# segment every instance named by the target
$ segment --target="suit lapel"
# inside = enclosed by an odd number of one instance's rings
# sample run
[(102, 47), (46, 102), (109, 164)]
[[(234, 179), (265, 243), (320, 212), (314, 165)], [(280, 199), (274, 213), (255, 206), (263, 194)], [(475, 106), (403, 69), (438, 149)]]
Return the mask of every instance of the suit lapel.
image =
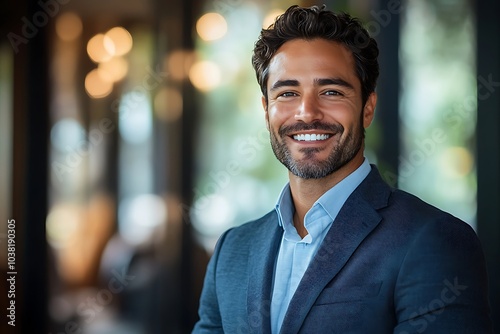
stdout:
[(343, 267), (360, 244), (380, 222), (381, 218), (375, 209), (385, 206), (390, 192), (389, 188), (381, 179), (376, 168), (372, 165), (372, 171), (362, 184), (351, 195), (342, 208), (305, 273), (290, 303), (281, 328), (281, 333), (298, 333), (309, 311), (317, 298), (324, 288), (338, 273)]
[(264, 218), (265, 221), (261, 224), (258, 235), (262, 236), (258, 243), (252, 247), (249, 258), (248, 269), (248, 275), (249, 279), (248, 284), (247, 307), (248, 313), (248, 326), (251, 333), (270, 333), (270, 309), (272, 293), (272, 285), (276, 258), (283, 232), (278, 223), (277, 213), (273, 211)]

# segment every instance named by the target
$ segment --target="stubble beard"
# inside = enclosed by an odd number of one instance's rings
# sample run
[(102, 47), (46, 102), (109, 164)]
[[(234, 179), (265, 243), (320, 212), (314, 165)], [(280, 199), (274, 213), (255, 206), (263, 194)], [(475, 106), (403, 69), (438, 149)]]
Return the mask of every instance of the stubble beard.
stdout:
[[(363, 144), (363, 135), (364, 131), (361, 121), (356, 132), (353, 128), (344, 140), (339, 139), (336, 145), (325, 160), (320, 160), (315, 156), (326, 148), (303, 148), (299, 151), (303, 156), (300, 160), (294, 159), (284, 139), (291, 130), (288, 128), (280, 129), (277, 134), (271, 130), (270, 133), (271, 145), (276, 158), (294, 175), (303, 179), (321, 179), (337, 171), (353, 159), (361, 149)], [(329, 129), (340, 138), (345, 129), (341, 125), (321, 124), (312, 125), (292, 126), (295, 131), (299, 130), (300, 126), (304, 131), (312, 128), (319, 129)]]

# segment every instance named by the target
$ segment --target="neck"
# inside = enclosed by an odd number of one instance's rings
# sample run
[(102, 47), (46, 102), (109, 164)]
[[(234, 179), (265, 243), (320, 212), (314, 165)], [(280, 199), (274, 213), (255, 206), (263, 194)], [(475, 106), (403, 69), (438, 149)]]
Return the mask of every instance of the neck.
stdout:
[(304, 226), (304, 218), (306, 214), (317, 200), (325, 193), (353, 172), (363, 163), (364, 159), (363, 155), (359, 155), (335, 172), (320, 179), (304, 179), (294, 175), (289, 172), (290, 188), (293, 202), (295, 207), (294, 224), (297, 231), (302, 238), (307, 235), (307, 231)]

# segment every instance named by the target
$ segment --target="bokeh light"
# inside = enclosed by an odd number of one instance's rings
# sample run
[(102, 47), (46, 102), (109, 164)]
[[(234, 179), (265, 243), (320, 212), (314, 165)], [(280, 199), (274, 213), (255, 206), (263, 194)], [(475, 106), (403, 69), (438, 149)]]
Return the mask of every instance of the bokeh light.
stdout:
[(55, 123), (52, 127), (50, 134), (51, 143), (53, 146), (55, 148), (62, 152), (68, 151), (73, 148), (78, 147), (81, 142), (85, 140), (85, 131), (81, 124), (75, 119), (69, 117), (61, 119)]
[(226, 197), (218, 194), (212, 194), (207, 196), (203, 196), (197, 199), (191, 210), (190, 214), (192, 218), (193, 227), (200, 233), (206, 235), (219, 235), (231, 225), (236, 215), (235, 208), (230, 203)]
[(151, 194), (143, 194), (134, 197), (122, 200), (119, 206), (119, 233), (126, 241), (134, 245), (139, 245), (150, 241), (161, 226), (165, 224), (167, 216), (167, 210), (164, 200), (159, 196)]
[(104, 62), (99, 63), (98, 70), (99, 74), (103, 80), (111, 82), (116, 82), (124, 78), (128, 71), (128, 64), (126, 60), (121, 57), (114, 57), (109, 60)]
[(191, 68), (189, 72), (189, 76), (190, 80), (195, 87), (201, 91), (207, 92), (217, 87), (220, 83), (221, 79), (221, 75), (219, 67), (215, 63), (208, 61), (201, 61), (194, 64)]
[(75, 233), (78, 231), (80, 226), (83, 222), (83, 211), (81, 207), (75, 204), (61, 203), (51, 209), (46, 219), (46, 226), (47, 240), (50, 245), (55, 248), (63, 248), (68, 246), (68, 242), (72, 241)]
[(64, 41), (72, 41), (76, 39), (81, 35), (83, 28), (82, 22), (79, 16), (72, 12), (68, 12), (58, 16), (55, 27), (56, 33), (59, 38)]
[(162, 120), (168, 122), (172, 122), (177, 120), (181, 117), (182, 113), (183, 103), (182, 96), (178, 89), (167, 87), (163, 87), (165, 88), (160, 89), (156, 95), (154, 101), (154, 110), (157, 117)]
[(109, 38), (105, 38), (105, 34), (97, 34), (91, 38), (87, 44), (87, 52), (92, 61), (97, 63), (106, 61), (110, 59), (114, 55), (108, 51), (113, 48), (113, 42)]
[(474, 159), (472, 154), (469, 150), (464, 147), (448, 147), (443, 153), (440, 158), (440, 165), (445, 175), (459, 178), (464, 177), (469, 174), (472, 170), (474, 163)]
[(88, 73), (85, 79), (85, 87), (86, 91), (90, 97), (95, 98), (102, 98), (108, 96), (111, 92), (113, 87), (113, 83), (104, 79), (99, 72), (97, 68)]
[(126, 143), (133, 144), (141, 144), (148, 140), (152, 136), (153, 123), (151, 109), (150, 99), (148, 95), (140, 91), (133, 91), (125, 94), (120, 101), (119, 110), (120, 115), (119, 130), (121, 137)]
[(108, 52), (109, 53), (115, 56), (121, 56), (127, 54), (132, 48), (133, 44), (133, 40), (131, 35), (125, 28), (121, 27), (114, 27), (105, 33), (105, 46)]
[(198, 34), (203, 40), (208, 41), (213, 41), (222, 38), (227, 32), (227, 23), (224, 17), (217, 13), (207, 13), (202, 16), (198, 20), (196, 24), (196, 29)]
[(165, 60), (164, 66), (172, 79), (179, 80), (183, 80), (188, 77), (189, 71), (195, 60), (195, 56), (192, 51), (180, 50), (173, 50)]

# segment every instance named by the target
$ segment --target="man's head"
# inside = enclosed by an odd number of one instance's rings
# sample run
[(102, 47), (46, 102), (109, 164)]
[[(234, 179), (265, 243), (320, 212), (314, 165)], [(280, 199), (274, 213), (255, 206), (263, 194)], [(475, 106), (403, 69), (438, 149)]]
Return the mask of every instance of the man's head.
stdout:
[(339, 14), (326, 10), (325, 6), (321, 7), (314, 6), (307, 8), (295, 6), (290, 7), (284, 14), (279, 17), (269, 29), (263, 29), (255, 46), (252, 61), (262, 93), (267, 99), (267, 84), (269, 65), (271, 59), (280, 47), (285, 43), (294, 39), (304, 39), (309, 40), (317, 38), (321, 38), (342, 44), (350, 50), (354, 59), (356, 73), (361, 84), (363, 105), (371, 93), (375, 91), (376, 83), (379, 73), (379, 67), (377, 58), (379, 53), (377, 43), (362, 26), (358, 20), (345, 13)]
[(263, 94), (262, 102), (266, 113), (266, 122), (270, 132), (272, 148), (276, 156), (295, 176), (305, 179), (318, 179), (323, 178), (341, 169), (347, 172), (355, 170), (363, 160), (364, 129), (370, 125), (373, 118), (376, 101), (375, 87), (378, 74), (378, 66), (377, 59), (378, 51), (376, 43), (361, 26), (359, 22), (345, 14), (338, 15), (318, 7), (304, 8), (292, 6), (269, 29), (263, 30), (254, 50), (253, 62)]

